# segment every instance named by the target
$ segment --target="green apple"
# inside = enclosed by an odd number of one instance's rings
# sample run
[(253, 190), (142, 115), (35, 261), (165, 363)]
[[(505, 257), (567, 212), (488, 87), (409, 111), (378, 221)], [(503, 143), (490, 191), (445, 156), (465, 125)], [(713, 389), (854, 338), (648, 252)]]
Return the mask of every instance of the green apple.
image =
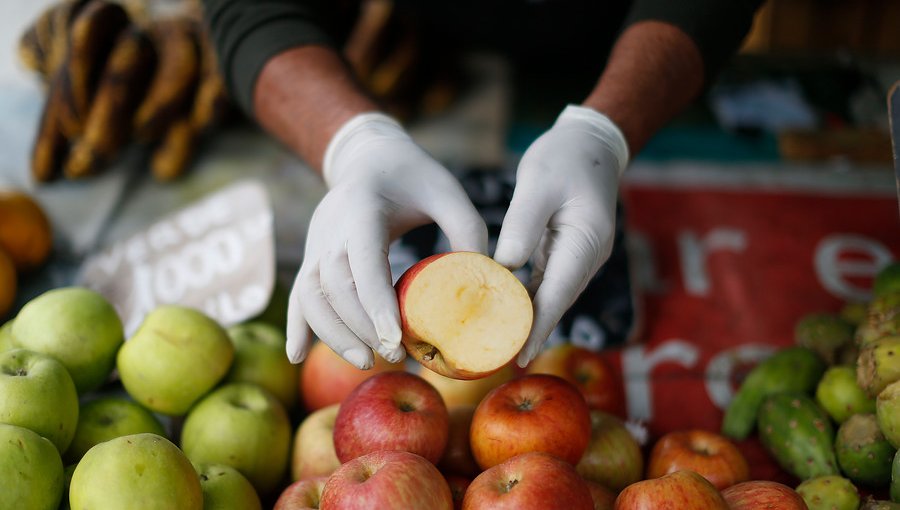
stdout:
[(76, 429), (79, 413), (77, 392), (71, 377), (62, 364), (51, 356), (22, 349), (14, 349), (0, 353), (0, 422), (25, 427), (50, 440), (62, 454), (69, 447)]
[(199, 402), (186, 417), (181, 434), (181, 446), (186, 455), (195, 463), (209, 463), (230, 465), (246, 476), (261, 494), (268, 494), (276, 488), (286, 470), (290, 448), (291, 430), (288, 417), (281, 403), (270, 393), (259, 386), (247, 383), (231, 383), (215, 390)]
[(333, 405), (320, 409), (308, 415), (297, 429), (293, 443), (293, 451), (291, 465), (291, 476), (294, 481), (317, 477), (330, 476), (341, 464), (336, 454), (333, 439), (334, 427), (340, 404)]
[(201, 487), (203, 492), (204, 510), (260, 510), (262, 506), (259, 498), (252, 484), (239, 472), (230, 466), (219, 464), (195, 464), (195, 468), (199, 476)]
[(224, 329), (213, 320), (200, 312), (189, 308), (169, 305), (159, 307), (147, 315), (140, 327), (119, 351), (117, 365), (122, 382), (127, 392), (138, 402), (150, 410), (170, 415), (183, 415), (199, 399), (213, 388), (226, 374), (233, 360), (234, 348)]
[(12, 319), (4, 323), (0, 328), (0, 352), (12, 349), (16, 347), (12, 334), (13, 319)]
[(69, 287), (49, 291), (33, 299), (22, 308), (13, 324), (12, 332), (18, 346), (53, 356), (63, 364), (71, 376), (80, 395), (97, 388), (107, 379), (114, 365), (116, 353), (123, 341), (123, 326), (113, 306), (101, 295), (85, 288)]
[(190, 462), (176, 446), (163, 437), (154, 434), (143, 433), (119, 437), (95, 446), (86, 453), (75, 469), (70, 486), (69, 498), (71, 510), (97, 510), (135, 508), (146, 510), (203, 510), (203, 498), (199, 477)]
[(61, 500), (64, 487), (63, 465), (57, 448), (47, 439), (26, 428), (0, 423), (0, 509), (56, 510)]
[(231, 327), (227, 332), (235, 347), (235, 358), (230, 371), (224, 380), (228, 382), (245, 382), (258, 384), (276, 396), (288, 410), (293, 408), (297, 402), (299, 365), (292, 365), (285, 354), (286, 339), (283, 331), (263, 322), (251, 322)]
[(64, 455), (66, 462), (73, 463), (78, 462), (86, 452), (95, 445), (118, 437), (140, 433), (151, 433), (165, 437), (164, 428), (156, 417), (150, 412), (133, 401), (119, 397), (104, 397), (83, 404), (80, 409), (77, 426), (73, 440)]

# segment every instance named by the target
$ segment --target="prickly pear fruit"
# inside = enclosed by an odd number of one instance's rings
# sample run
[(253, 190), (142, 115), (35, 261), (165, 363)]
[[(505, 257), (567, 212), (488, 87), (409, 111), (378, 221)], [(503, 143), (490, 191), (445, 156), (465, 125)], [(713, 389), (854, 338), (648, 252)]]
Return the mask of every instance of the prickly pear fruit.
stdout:
[(877, 297), (891, 293), (900, 291), (900, 262), (895, 261), (882, 269), (876, 276), (873, 285), (872, 291), (873, 295)]
[(841, 471), (853, 482), (873, 487), (885, 486), (890, 482), (892, 462), (896, 450), (887, 440), (880, 429), (874, 414), (858, 414), (851, 417), (839, 428), (835, 443), (835, 451)]
[(878, 396), (876, 400), (876, 414), (878, 423), (882, 432), (890, 443), (896, 448), (900, 448), (900, 382), (895, 382), (883, 390)]
[(868, 304), (864, 302), (847, 302), (842, 308), (839, 313), (840, 317), (850, 324), (855, 327), (862, 323), (865, 320), (867, 312)]
[(887, 386), (900, 378), (900, 336), (896, 337), (886, 337), (871, 343), (861, 349), (858, 359), (857, 368), (857, 384), (872, 397), (876, 396)]
[(868, 396), (857, 384), (855, 369), (847, 366), (836, 366), (828, 369), (820, 380), (816, 390), (816, 400), (825, 411), (839, 424), (844, 422), (854, 414), (865, 413), (875, 413), (875, 399)]
[(900, 291), (892, 291), (876, 297), (868, 306), (866, 318), (858, 327), (856, 331), (856, 344), (864, 346), (885, 336), (900, 335)]
[(795, 326), (795, 342), (799, 345), (810, 349), (820, 355), (824, 361), (830, 365), (835, 364), (837, 351), (844, 345), (852, 341), (854, 330), (852, 326), (841, 318), (834, 315), (818, 313), (804, 316)]
[(838, 474), (838, 466), (834, 451), (834, 433), (829, 417), (812, 399), (803, 393), (792, 392), (772, 395), (765, 399), (759, 411), (758, 422), (759, 436), (763, 444), (785, 470), (803, 480), (819, 476)]
[(874, 499), (870, 496), (863, 504), (860, 508), (860, 510), (900, 510), (900, 504), (888, 501), (878, 501)]
[(860, 504), (860, 497), (858, 491), (850, 480), (834, 475), (822, 476), (804, 481), (796, 489), (808, 506), (809, 510), (857, 510)]
[(890, 489), (890, 499), (895, 502), (900, 502), (900, 450), (898, 450), (894, 457), (892, 464), (892, 471)]
[(758, 365), (749, 373), (726, 411), (722, 426), (722, 433), (732, 439), (743, 440), (749, 435), (755, 424), (760, 404), (767, 396), (782, 392), (812, 392), (826, 367), (822, 359), (812, 351), (803, 347), (794, 347), (780, 351)]

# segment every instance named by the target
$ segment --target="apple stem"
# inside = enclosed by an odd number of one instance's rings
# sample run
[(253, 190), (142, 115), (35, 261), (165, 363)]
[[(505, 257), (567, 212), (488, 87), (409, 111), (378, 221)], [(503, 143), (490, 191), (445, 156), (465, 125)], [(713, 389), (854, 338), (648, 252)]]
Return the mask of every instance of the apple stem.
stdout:
[(519, 483), (519, 479), (515, 479), (508, 481), (505, 485), (505, 490), (507, 493), (511, 491), (513, 487), (514, 487)]

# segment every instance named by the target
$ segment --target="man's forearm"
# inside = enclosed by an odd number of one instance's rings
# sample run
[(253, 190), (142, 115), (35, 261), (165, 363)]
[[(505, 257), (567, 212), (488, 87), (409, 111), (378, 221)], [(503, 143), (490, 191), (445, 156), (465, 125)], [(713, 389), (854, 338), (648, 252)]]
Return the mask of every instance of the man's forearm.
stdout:
[(367, 97), (355, 81), (345, 63), (334, 50), (320, 46), (304, 46), (280, 53), (267, 63), (260, 74), (254, 90), (254, 111), (258, 122), (316, 169), (320, 171), (325, 151), (332, 136), (346, 121), (359, 113), (377, 109), (376, 105)]
[(632, 154), (637, 153), (655, 132), (690, 103), (702, 89), (704, 81), (704, 67), (702, 57), (694, 42), (681, 30), (671, 25), (655, 21), (645, 21), (630, 26), (619, 38), (614, 47), (607, 65), (597, 85), (583, 104), (604, 113), (614, 121), (624, 133)]

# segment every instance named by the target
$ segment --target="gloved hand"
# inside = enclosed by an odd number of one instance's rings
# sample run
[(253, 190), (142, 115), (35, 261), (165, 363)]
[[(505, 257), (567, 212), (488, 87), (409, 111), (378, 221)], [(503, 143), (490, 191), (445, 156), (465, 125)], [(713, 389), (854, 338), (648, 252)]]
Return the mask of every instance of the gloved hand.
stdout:
[(286, 353), (293, 363), (298, 363), (306, 357), (312, 341), (309, 329), (346, 360), (361, 369), (370, 368), (374, 361), (372, 348), (391, 363), (402, 360), (406, 352), (400, 345), (401, 335), (398, 305), (387, 256), (390, 242), (413, 228), (435, 221), (447, 236), (453, 250), (486, 252), (487, 228), (457, 179), (417, 145), (396, 121), (380, 113), (364, 113), (353, 118), (340, 128), (329, 143), (323, 162), (323, 174), (329, 190), (314, 212), (309, 226), (304, 258), (289, 298)]
[(534, 294), (534, 322), (528, 339), (517, 359), (519, 366), (524, 367), (534, 358), (564, 313), (574, 302), (611, 253), (615, 229), (615, 214), (619, 177), (627, 165), (629, 157), (628, 145), (621, 131), (608, 117), (590, 108), (569, 105), (558, 118), (553, 127), (537, 139), (526, 151), (517, 169), (516, 185), (510, 206), (503, 222), (494, 258), (499, 263), (512, 269), (520, 267), (534, 254), (530, 289)]

